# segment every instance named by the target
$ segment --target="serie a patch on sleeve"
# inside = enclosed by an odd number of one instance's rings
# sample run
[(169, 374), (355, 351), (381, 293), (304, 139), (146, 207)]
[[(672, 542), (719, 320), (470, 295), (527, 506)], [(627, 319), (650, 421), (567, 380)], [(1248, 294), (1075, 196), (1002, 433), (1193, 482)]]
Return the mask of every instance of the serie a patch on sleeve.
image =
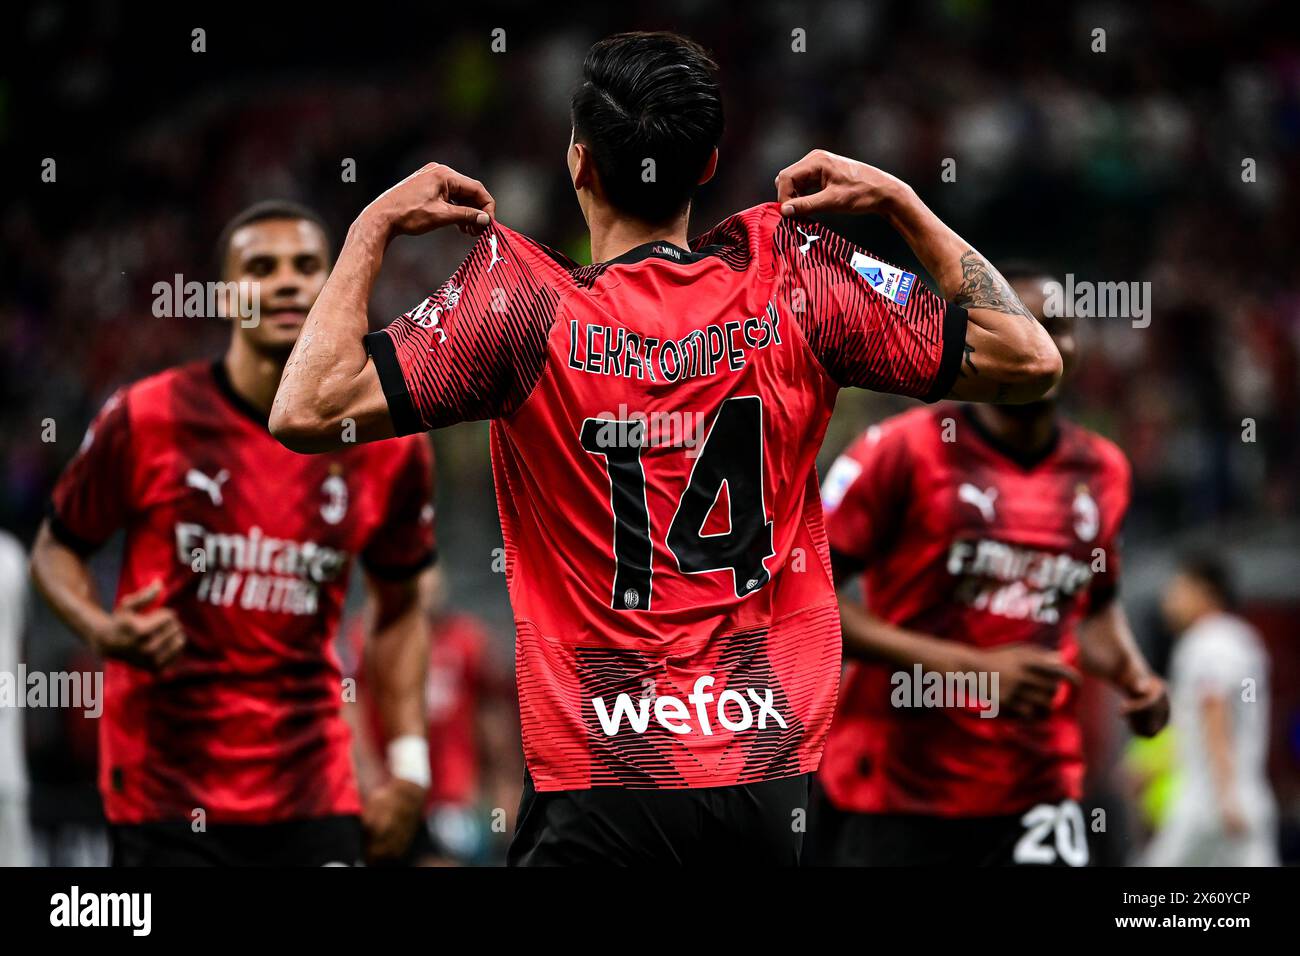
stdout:
[(906, 306), (916, 280), (915, 275), (859, 252), (854, 252), (851, 258), (851, 266), (877, 293), (901, 306)]

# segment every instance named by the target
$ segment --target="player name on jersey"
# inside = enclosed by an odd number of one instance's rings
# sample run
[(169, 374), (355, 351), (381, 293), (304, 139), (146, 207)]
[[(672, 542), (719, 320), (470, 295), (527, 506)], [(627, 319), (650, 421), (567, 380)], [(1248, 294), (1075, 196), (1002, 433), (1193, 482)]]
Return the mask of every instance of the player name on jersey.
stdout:
[(770, 304), (763, 315), (704, 326), (677, 340), (663, 340), (603, 324), (570, 321), (569, 368), (587, 373), (670, 383), (702, 376), (712, 376), (725, 366), (726, 371), (737, 372), (744, 368), (749, 351), (763, 349), (774, 343), (780, 346), (779, 315), (774, 304)]

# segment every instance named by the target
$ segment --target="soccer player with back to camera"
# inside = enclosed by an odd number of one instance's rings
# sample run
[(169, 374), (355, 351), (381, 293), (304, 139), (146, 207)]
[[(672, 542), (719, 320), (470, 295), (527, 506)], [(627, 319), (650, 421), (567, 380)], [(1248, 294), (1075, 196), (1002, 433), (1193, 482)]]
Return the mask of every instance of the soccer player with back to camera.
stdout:
[[(494, 200), (481, 183), (433, 163), (376, 198), (357, 218), (285, 373), (272, 413), (271, 431), (292, 448), (310, 452), (335, 448), (339, 420), (353, 417), (364, 441), (490, 418), (494, 474), (506, 551), (506, 578), (516, 622), (517, 673), (527, 774), (511, 863), (794, 863), (802, 843), (801, 815), (834, 707), (841, 655), (838, 614), (825, 543), (814, 461), (839, 388), (856, 386), (926, 398), (1026, 401), (1040, 397), (1060, 375), (1060, 356), (991, 264), (936, 218), (906, 184), (872, 167), (817, 150), (779, 175), (776, 201), (735, 214), (691, 243), (687, 237), (692, 195), (716, 170), (723, 118), (716, 66), (697, 45), (672, 34), (639, 34), (608, 37), (589, 50), (573, 103), (567, 168), (588, 226), (594, 265), (582, 267), (494, 220)], [(390, 240), (447, 225), (481, 233), (467, 259), (435, 293), (382, 331), (366, 337), (366, 303)], [(898, 229), (939, 284), (946, 299), (802, 216), (831, 213), (880, 214)], [(981, 357), (981, 377), (957, 377), (964, 348)]]
[[(862, 572), (867, 606), (847, 594), (840, 597), (844, 644), (850, 663), (818, 777), (806, 860), (830, 865), (1085, 865), (1090, 831), (1079, 805), (1083, 776), (1082, 730), (1077, 713), (1079, 666), (1111, 682), (1124, 697), (1124, 710), (1134, 731), (1151, 736), (1168, 720), (1165, 684), (1152, 673), (1135, 644), (1118, 593), (1118, 537), (1129, 499), (1129, 466), (1122, 452), (1110, 442), (1062, 417), (1057, 411), (1058, 385), (1038, 401), (1012, 406), (916, 409), (872, 427), (829, 469), (823, 489), (832, 566), (840, 587)], [(1073, 318), (1043, 315), (1047, 274), (1031, 265), (1004, 269), (1027, 321), (1040, 321), (1053, 336), (1068, 376), (1078, 358)], [(962, 686), (964, 695), (931, 700), (939, 706), (917, 706), (917, 675), (922, 685)], [(985, 372), (978, 349), (965, 355), (959, 381), (979, 379)]]
[[(100, 733), (100, 782), (116, 865), (306, 865), (356, 862), (365, 848), (373, 857), (399, 854), (419, 823), (429, 768), (423, 735), (423, 671), (428, 647), (417, 604), (416, 575), (433, 559), (432, 451), (423, 437), (384, 447), (343, 444), (330, 455), (309, 457), (292, 454), (269, 435), (266, 419), (285, 363), (330, 269), (328, 239), (319, 216), (294, 204), (274, 202), (253, 206), (230, 223), (217, 246), (225, 292), (257, 289), (256, 309), (223, 308), (232, 321), (230, 344), (223, 358), (178, 366), (119, 390), (104, 406), (57, 484), (31, 560), (34, 581), (56, 612), (105, 659), (105, 704)], [(343, 699), (339, 664), (331, 645), (356, 555), (367, 573), (380, 704), (390, 733), (395, 779), (369, 800), (362, 817), (340, 705)], [(119, 529), (126, 535), (115, 606), (102, 607), (87, 558)]]

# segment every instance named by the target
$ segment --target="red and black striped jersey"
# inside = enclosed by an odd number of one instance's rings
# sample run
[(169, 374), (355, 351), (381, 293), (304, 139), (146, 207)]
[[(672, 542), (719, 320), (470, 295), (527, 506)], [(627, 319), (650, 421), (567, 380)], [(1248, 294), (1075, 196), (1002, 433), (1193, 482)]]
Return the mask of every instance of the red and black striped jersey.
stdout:
[(161, 581), (159, 604), (175, 610), (188, 641), (176, 664), (158, 675), (115, 660), (105, 662), (105, 702), (100, 728), (100, 784), (109, 820), (118, 824), (189, 818), (202, 809), (208, 822), (259, 823), (359, 812), (347, 730), (340, 716), (341, 672), (331, 641), (341, 615), (354, 556), (377, 577), (407, 577), (433, 560), (432, 452), (426, 439), (412, 438), (381, 447), (360, 445), (327, 455), (303, 456), (285, 449), (267, 430), (265, 416), (245, 403), (229, 385), (222, 364), (193, 363), (164, 372), (118, 391), (104, 406), (54, 489), (49, 523), (56, 537), (82, 554), (93, 552), (119, 530), (126, 532), (118, 598)]
[(517, 628), (517, 671), (526, 760), (539, 791), (603, 786), (686, 788), (751, 782), (805, 772), (816, 766), (835, 700), (841, 641), (814, 464), (838, 388), (854, 385), (930, 399), (945, 395), (956, 376), (966, 318), (900, 270), (872, 258), (821, 226), (782, 219), (775, 203), (736, 214), (683, 249), (663, 241), (648, 243), (608, 262), (582, 267), (495, 222), (446, 284), (368, 341), (399, 434), (489, 417), (493, 468), (506, 552), (505, 572)]
[[(1119, 534), (1129, 501), (1129, 468), (1122, 451), (1105, 439), (1063, 419), (1049, 448), (1031, 460), (1015, 455), (982, 427), (970, 408), (947, 405), (904, 413), (871, 428), (831, 466), (823, 486), (829, 544), (836, 557), (863, 568), (867, 603), (874, 614), (902, 628), (984, 648), (1027, 642), (1058, 651), (1071, 667), (1077, 664), (1076, 628), (1080, 620), (1113, 599), (1120, 573)], [(856, 661), (849, 664), (819, 777), (832, 802), (846, 811), (961, 816), (1011, 815), (1038, 803), (1080, 798), (1084, 767), (1076, 689), (1063, 681), (1048, 718), (1029, 722), (968, 700), (965, 705), (919, 706), (915, 670), (884, 663)]]

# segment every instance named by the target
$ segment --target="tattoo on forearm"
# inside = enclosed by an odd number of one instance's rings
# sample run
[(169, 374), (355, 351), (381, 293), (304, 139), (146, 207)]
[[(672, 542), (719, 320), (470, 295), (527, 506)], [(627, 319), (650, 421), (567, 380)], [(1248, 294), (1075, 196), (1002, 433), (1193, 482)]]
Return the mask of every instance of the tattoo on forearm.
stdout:
[[(964, 343), (962, 363), (959, 367), (959, 375), (963, 378), (980, 375), (979, 371), (973, 359), (976, 349), (968, 343)], [(991, 401), (995, 403), (1003, 402), (1011, 392), (1008, 383), (997, 383), (996, 389)]]
[(1020, 315), (1032, 322), (1037, 321), (1012, 290), (1003, 277), (975, 249), (969, 249), (961, 258), (963, 280), (952, 301), (964, 308), (983, 308), (1007, 314)]

